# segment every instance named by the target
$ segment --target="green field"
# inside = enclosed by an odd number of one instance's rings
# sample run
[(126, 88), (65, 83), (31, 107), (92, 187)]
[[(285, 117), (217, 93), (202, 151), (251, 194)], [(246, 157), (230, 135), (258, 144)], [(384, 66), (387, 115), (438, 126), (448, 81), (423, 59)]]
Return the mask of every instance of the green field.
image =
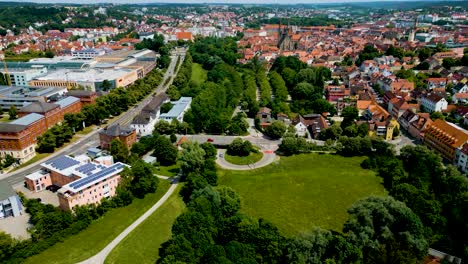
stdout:
[(260, 151), (256, 153), (251, 152), (248, 156), (243, 157), (239, 156), (233, 156), (226, 153), (224, 156), (225, 160), (230, 163), (238, 165), (248, 165), (257, 162), (262, 159), (263, 155), (264, 154)]
[(132, 204), (126, 207), (114, 209), (109, 212), (103, 217), (91, 224), (88, 228), (73, 236), (66, 238), (64, 242), (56, 244), (40, 254), (27, 259), (24, 263), (68, 263), (72, 264), (86, 259), (94, 255), (100, 251), (127, 227), (158, 201), (166, 192), (170, 185), (168, 181), (161, 180), (158, 189), (156, 193), (147, 195), (144, 199), (135, 199)]
[(371, 195), (384, 195), (385, 191), (381, 183), (381, 179), (376, 176), (374, 172), (362, 169), (359, 164), (366, 158), (360, 157), (347, 158), (336, 155), (324, 154), (305, 154), (288, 157), (281, 157), (280, 161), (266, 167), (250, 171), (232, 171), (220, 170), (220, 179), (219, 184), (230, 186), (238, 192), (242, 199), (242, 211), (248, 215), (267, 219), (276, 225), (286, 235), (295, 235), (300, 232), (307, 231), (314, 226), (341, 231), (343, 223), (347, 220), (347, 209), (358, 199)]
[(202, 84), (206, 81), (207, 77), (207, 73), (206, 70), (203, 69), (201, 65), (197, 63), (193, 63), (192, 66), (192, 70), (191, 81), (195, 82), (197, 85), (201, 85)]
[(178, 193), (180, 186), (179, 186), (177, 191), (173, 193), (171, 197), (154, 213), (146, 220), (126, 237), (109, 255), (106, 259), (105, 263), (149, 263), (155, 263), (158, 258), (158, 254), (160, 246), (171, 237), (171, 231), (172, 225), (177, 217), (183, 212), (185, 205)]

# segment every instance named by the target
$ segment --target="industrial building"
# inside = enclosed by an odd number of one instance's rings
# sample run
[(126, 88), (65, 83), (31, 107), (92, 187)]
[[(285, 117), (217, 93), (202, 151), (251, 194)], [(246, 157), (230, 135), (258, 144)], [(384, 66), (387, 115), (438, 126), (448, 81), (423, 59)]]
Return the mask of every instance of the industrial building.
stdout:
[(185, 112), (189, 110), (191, 105), (192, 99), (191, 97), (181, 97), (178, 101), (172, 102), (173, 106), (169, 112), (167, 113), (160, 114), (159, 119), (169, 121), (169, 122), (175, 119), (177, 120), (182, 123)]

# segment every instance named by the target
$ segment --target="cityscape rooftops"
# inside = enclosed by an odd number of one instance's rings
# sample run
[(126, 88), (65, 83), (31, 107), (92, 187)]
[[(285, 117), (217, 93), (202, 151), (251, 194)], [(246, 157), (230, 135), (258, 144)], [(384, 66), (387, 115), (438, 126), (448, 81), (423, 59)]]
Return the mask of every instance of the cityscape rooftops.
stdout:
[(62, 69), (51, 71), (46, 75), (34, 79), (39, 80), (63, 80), (66, 75), (67, 81), (86, 82), (93, 82), (119, 78), (124, 74), (129, 74), (132, 70), (123, 68), (117, 69), (101, 69), (92, 68), (85, 70), (78, 70)]
[(19, 112), (34, 113), (39, 113), (43, 114), (48, 112), (56, 108), (60, 107), (60, 105), (58, 104), (50, 103), (39, 101), (35, 102), (33, 102), (20, 109)]
[(61, 108), (64, 108), (70, 105), (79, 101), (80, 101), (80, 99), (72, 96), (68, 96), (56, 102), (56, 104), (60, 105)]
[(187, 106), (191, 104), (192, 98), (190, 97), (181, 97), (178, 101), (174, 102), (172, 102), (174, 105), (168, 113), (164, 113), (159, 116), (163, 119), (175, 118), (181, 115), (181, 114), (187, 107)]

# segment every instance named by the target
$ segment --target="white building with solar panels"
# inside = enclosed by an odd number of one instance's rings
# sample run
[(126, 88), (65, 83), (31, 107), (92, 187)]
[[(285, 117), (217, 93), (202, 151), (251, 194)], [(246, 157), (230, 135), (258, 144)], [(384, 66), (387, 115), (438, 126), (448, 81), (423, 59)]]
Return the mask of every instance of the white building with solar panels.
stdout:
[(89, 160), (80, 160), (66, 155), (57, 157), (41, 164), (41, 171), (26, 176), (26, 186), (33, 191), (42, 191), (46, 185), (55, 185), (62, 188), (57, 191), (60, 207), (64, 210), (72, 210), (75, 206), (79, 206), (91, 204), (98, 204), (102, 200), (114, 196), (118, 185), (120, 181), (120, 174), (124, 168), (129, 166), (120, 162), (108, 165)]

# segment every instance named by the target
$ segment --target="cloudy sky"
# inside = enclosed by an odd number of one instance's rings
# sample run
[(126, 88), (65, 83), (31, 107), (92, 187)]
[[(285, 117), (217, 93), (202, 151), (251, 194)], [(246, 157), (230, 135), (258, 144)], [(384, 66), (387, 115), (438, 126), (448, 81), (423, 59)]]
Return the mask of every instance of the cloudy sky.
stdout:
[[(11, 0), (17, 2), (26, 2), (49, 3), (118, 3), (122, 4), (139, 3), (229, 3), (258, 4), (276, 3), (281, 4), (311, 3), (331, 3), (354, 2), (376, 2), (389, 1), (387, 0), (380, 0), (376, 1), (364, 0), (83, 0), (79, 1), (73, 0)], [(394, 1), (409, 1), (407, 0), (391, 0)]]

